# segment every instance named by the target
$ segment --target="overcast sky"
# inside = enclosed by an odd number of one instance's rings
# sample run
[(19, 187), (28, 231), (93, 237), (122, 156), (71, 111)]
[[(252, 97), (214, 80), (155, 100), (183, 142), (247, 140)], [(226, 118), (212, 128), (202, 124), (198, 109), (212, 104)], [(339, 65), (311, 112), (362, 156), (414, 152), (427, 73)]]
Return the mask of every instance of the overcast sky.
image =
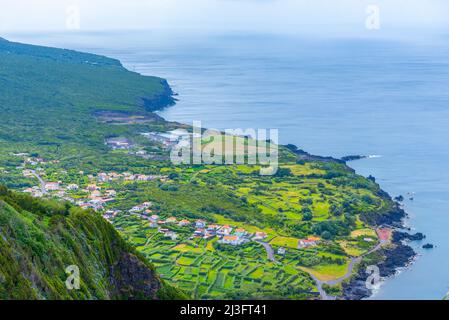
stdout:
[[(164, 29), (177, 28), (196, 30), (214, 30), (223, 31), (232, 30), (308, 34), (321, 33), (325, 34), (334, 33), (348, 34), (366, 32), (365, 23), (368, 15), (366, 9), (368, 5), (377, 5), (380, 10), (380, 33), (410, 33), (426, 31), (445, 34), (449, 33), (449, 0), (271, 0), (0, 0), (0, 32), (49, 31), (67, 31), (67, 21), (72, 24), (69, 15), (79, 12), (81, 30), (87, 31), (96, 30), (115, 30), (160, 28)], [(78, 8), (73, 11), (72, 6)]]

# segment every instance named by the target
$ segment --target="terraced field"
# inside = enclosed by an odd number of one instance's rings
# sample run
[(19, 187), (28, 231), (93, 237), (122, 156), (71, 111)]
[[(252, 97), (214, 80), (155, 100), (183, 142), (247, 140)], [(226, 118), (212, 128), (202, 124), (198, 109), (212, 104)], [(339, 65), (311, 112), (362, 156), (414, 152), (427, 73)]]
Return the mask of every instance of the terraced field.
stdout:
[[(310, 274), (323, 281), (337, 279), (346, 273), (351, 257), (359, 256), (377, 244), (377, 237), (374, 231), (359, 220), (358, 214), (354, 214), (354, 218), (348, 226), (348, 215), (337, 211), (349, 197), (360, 209), (377, 210), (384, 203), (380, 200), (365, 202), (367, 194), (375, 200), (375, 196), (369, 188), (352, 188), (336, 185), (317, 175), (326, 174), (326, 170), (317, 164), (287, 164), (291, 174), (281, 179), (277, 177), (262, 177), (252, 173), (259, 168), (244, 166), (207, 166), (194, 169), (176, 170), (179, 176), (175, 183), (179, 189), (195, 180), (196, 186), (203, 186), (201, 200), (178, 192), (161, 192), (158, 187), (150, 184), (138, 184), (134, 194), (140, 195), (139, 201), (148, 200), (158, 204), (158, 210), (164, 218), (169, 217), (163, 212), (168, 212), (180, 219), (202, 218), (211, 223), (243, 228), (249, 233), (264, 232), (268, 235), (264, 240), (275, 252), (275, 262), (268, 260), (266, 249), (261, 244), (254, 241), (237, 246), (219, 244), (218, 238), (206, 239), (191, 236), (196, 228), (181, 228), (177, 226), (163, 226), (177, 233), (178, 238), (174, 240), (167, 238), (156, 229), (150, 228), (147, 220), (127, 214), (115, 218), (114, 224), (155, 266), (164, 279), (189, 292), (196, 298), (282, 297), (301, 298), (315, 298), (317, 293), (316, 285)], [(315, 226), (331, 222), (344, 224), (345, 228), (330, 237), (310, 247), (299, 247), (299, 241), (312, 235), (326, 236), (326, 229), (320, 233)], [(238, 187), (230, 183), (231, 179), (238, 180)], [(165, 173), (170, 172), (170, 167), (160, 169)], [(187, 207), (198, 211), (183, 211)], [(285, 249), (285, 254), (277, 252), (281, 248)], [(353, 212), (359, 209), (350, 208)]]

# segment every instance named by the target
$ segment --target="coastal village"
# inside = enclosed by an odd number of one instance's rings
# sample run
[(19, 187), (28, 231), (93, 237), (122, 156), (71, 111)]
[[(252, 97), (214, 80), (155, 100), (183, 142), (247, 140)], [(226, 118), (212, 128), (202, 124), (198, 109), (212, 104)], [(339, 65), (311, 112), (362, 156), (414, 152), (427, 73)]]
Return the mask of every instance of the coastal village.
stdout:
[[(136, 216), (148, 222), (150, 228), (155, 229), (167, 239), (177, 240), (179, 236), (176, 232), (171, 230), (172, 225), (191, 230), (190, 239), (199, 238), (210, 240), (217, 238), (219, 243), (235, 246), (239, 246), (252, 241), (261, 242), (268, 237), (267, 233), (260, 231), (252, 233), (236, 226), (215, 224), (199, 219), (195, 220), (181, 219), (171, 216), (165, 218), (152, 213), (153, 202), (145, 202), (130, 208), (126, 211), (109, 209), (109, 205), (117, 201), (117, 190), (104, 186), (112, 182), (152, 181), (167, 182), (170, 177), (162, 175), (156, 175), (134, 174), (130, 172), (119, 173), (115, 172), (101, 172), (96, 175), (87, 175), (88, 184), (82, 185), (60, 181), (45, 181), (39, 176), (45, 172), (39, 165), (46, 165), (58, 163), (53, 161), (48, 162), (41, 158), (30, 157), (26, 154), (14, 154), (24, 158), (24, 167), (30, 165), (37, 169), (23, 169), (22, 173), (24, 177), (38, 179), (41, 185), (24, 189), (23, 193), (28, 193), (35, 197), (51, 196), (72, 203), (84, 209), (91, 209), (102, 214), (105, 219), (112, 223), (115, 217), (123, 213)], [(159, 134), (153, 133), (144, 135), (164, 144), (168, 147), (185, 139), (184, 133), (180, 132), (166, 134)], [(297, 249), (317, 246), (320, 242), (321, 238), (312, 236), (305, 239), (298, 239)], [(131, 146), (130, 142), (122, 139), (118, 139), (108, 142), (116, 148), (127, 148)], [(283, 255), (287, 251), (281, 246), (276, 253)], [(85, 175), (81, 170), (80, 175)]]
[[(197, 294), (202, 297), (211, 294), (222, 294), (223, 288), (234, 288), (242, 283), (248, 288), (258, 283), (261, 278), (274, 285), (273, 274), (293, 272), (291, 279), (286, 276), (284, 282), (304, 286), (308, 286), (292, 276), (299, 270), (313, 275), (314, 279), (328, 279), (329, 275), (338, 282), (347, 275), (351, 260), (389, 243), (392, 233), (390, 228), (376, 230), (364, 229), (353, 231), (349, 237), (333, 242), (315, 235), (311, 232), (306, 237), (294, 237), (280, 234), (269, 228), (263, 229), (226, 219), (218, 221), (193, 217), (161, 209), (159, 203), (153, 199), (151, 192), (144, 191), (140, 197), (133, 196), (132, 188), (138, 186), (143, 190), (147, 190), (151, 186), (158, 188), (177, 184), (170, 170), (157, 170), (158, 174), (112, 171), (101, 171), (97, 173), (86, 173), (80, 170), (68, 172), (60, 167), (58, 160), (48, 160), (25, 153), (18, 153), (13, 156), (23, 160), (22, 165), (16, 167), (17, 171), (34, 186), (22, 189), (22, 191), (38, 198), (54, 198), (69, 202), (79, 207), (97, 212), (124, 234), (130, 242), (143, 252), (158, 269), (162, 277), (171, 281), (179, 281), (182, 288), (191, 288), (189, 270), (207, 270), (203, 268), (216, 259), (224, 264), (231, 257), (235, 267), (245, 268), (233, 277), (233, 284), (222, 283), (218, 289), (212, 286), (206, 288), (199, 284), (194, 285), (200, 290)], [(172, 133), (155, 133), (141, 134), (146, 138), (168, 150), (177, 144), (190, 138), (191, 134)], [(106, 144), (113, 150), (125, 151), (129, 154), (143, 157), (149, 155), (127, 139), (106, 140)], [(329, 247), (338, 244), (347, 254), (346, 258), (323, 252)], [(312, 267), (319, 261), (333, 267), (324, 273), (302, 265), (310, 263)], [(211, 273), (210, 277), (223, 277), (227, 270), (222, 267), (216, 267), (218, 274)], [(244, 261), (233, 256), (238, 253), (250, 255)], [(222, 216), (217, 210), (216, 215)]]

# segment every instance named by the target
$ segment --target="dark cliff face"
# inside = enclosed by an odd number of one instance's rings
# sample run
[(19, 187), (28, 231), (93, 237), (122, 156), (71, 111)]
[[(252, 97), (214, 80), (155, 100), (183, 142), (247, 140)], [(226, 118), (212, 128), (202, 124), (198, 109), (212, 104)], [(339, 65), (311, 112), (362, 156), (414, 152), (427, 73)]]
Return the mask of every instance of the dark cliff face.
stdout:
[(395, 208), (385, 214), (370, 213), (370, 212), (365, 213), (361, 216), (361, 220), (367, 224), (375, 226), (388, 225), (401, 228), (402, 226), (402, 220), (406, 215), (404, 211), (398, 208)]
[[(287, 144), (289, 145), (285, 145), (285, 147), (297, 155), (299, 160), (313, 161), (328, 162), (342, 164), (346, 164), (346, 162), (342, 160), (331, 157), (325, 157), (321, 156), (313, 155), (303, 150), (298, 148), (297, 146), (292, 144)], [(356, 172), (351, 168), (347, 167), (348, 170), (352, 172)]]
[(162, 285), (154, 270), (146, 265), (138, 258), (130, 253), (123, 252), (116, 264), (111, 267), (111, 273), (110, 281), (113, 291), (113, 295), (119, 299), (158, 299), (158, 291), (161, 289)]
[(144, 107), (146, 111), (152, 112), (160, 110), (165, 108), (171, 106), (175, 105), (176, 101), (174, 94), (171, 88), (168, 83), (165, 79), (160, 79), (160, 83), (163, 88), (162, 92), (153, 96), (152, 98), (142, 98)]

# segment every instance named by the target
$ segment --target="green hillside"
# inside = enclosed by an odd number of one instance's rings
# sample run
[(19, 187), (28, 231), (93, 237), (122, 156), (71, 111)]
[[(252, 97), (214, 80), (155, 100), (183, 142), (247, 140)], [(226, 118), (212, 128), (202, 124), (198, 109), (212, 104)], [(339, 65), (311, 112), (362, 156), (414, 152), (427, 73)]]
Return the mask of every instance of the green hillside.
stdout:
[(83, 145), (86, 152), (88, 147), (102, 145), (104, 136), (98, 134), (103, 133), (111, 134), (121, 133), (123, 128), (108, 128), (98, 123), (92, 113), (105, 109), (146, 114), (150, 111), (173, 103), (172, 92), (165, 80), (154, 77), (145, 77), (127, 70), (116, 60), (100, 56), (67, 50), (27, 45), (0, 40), (0, 104), (2, 112), (2, 124), (0, 128), (0, 142), (5, 141), (34, 146), (41, 145), (44, 149), (52, 146), (68, 149)]
[[(370, 253), (395, 246), (387, 237), (405, 214), (375, 181), (358, 175), (342, 161), (310, 155), (292, 145), (279, 147), (279, 170), (274, 176), (260, 176), (260, 165), (176, 165), (170, 161), (170, 145), (160, 141), (160, 135), (179, 128), (190, 130), (189, 126), (166, 121), (152, 112), (174, 103), (171, 90), (164, 79), (143, 76), (126, 70), (117, 60), (66, 50), (24, 45), (0, 39), (0, 183), (20, 193), (3, 192), (4, 204), (0, 212), (1, 256), (0, 293), (6, 298), (93, 298), (97, 299), (173, 297), (173, 290), (165, 287), (145, 261), (152, 264), (160, 278), (172, 286), (186, 291), (191, 297), (205, 299), (246, 298), (317, 299), (325, 286), (334, 296), (343, 295), (342, 286), (352, 273), (352, 266)], [(64, 285), (66, 266), (79, 265), (83, 277), (82, 290), (67, 292)], [(152, 278), (150, 288), (141, 286), (142, 277)], [(131, 274), (139, 277), (130, 279), (122, 276)], [(386, 258), (378, 253), (378, 261)], [(93, 209), (86, 212), (79, 207)]]
[[(62, 203), (36, 200), (28, 196), (14, 193), (0, 186), (0, 299), (141, 299), (178, 298), (183, 296), (176, 291), (165, 285), (156, 274), (152, 266), (138, 255), (132, 248), (125, 243), (111, 225), (99, 216)], [(65, 272), (66, 268), (75, 264), (80, 269), (80, 290), (68, 290), (65, 283), (68, 276)]]

